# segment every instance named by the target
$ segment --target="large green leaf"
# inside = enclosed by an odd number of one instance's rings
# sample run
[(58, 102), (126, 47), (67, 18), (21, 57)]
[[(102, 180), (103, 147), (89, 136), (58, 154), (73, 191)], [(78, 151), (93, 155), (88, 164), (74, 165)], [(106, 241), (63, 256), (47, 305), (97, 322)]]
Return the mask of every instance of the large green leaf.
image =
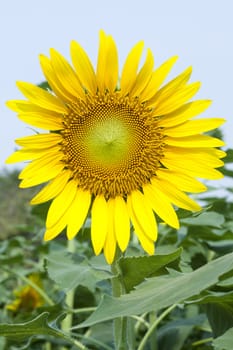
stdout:
[(119, 265), (121, 270), (125, 288), (128, 293), (132, 288), (140, 283), (146, 278), (166, 273), (166, 267), (173, 268), (178, 268), (179, 258), (183, 249), (180, 248), (169, 254), (160, 254), (152, 256), (127, 257), (119, 260)]
[(201, 295), (196, 298), (191, 299), (191, 302), (195, 301), (195, 303), (202, 304), (215, 303), (213, 304), (228, 303), (233, 305), (233, 291), (227, 292), (211, 291), (207, 291), (209, 292), (204, 292), (203, 295)]
[(21, 342), (33, 336), (38, 335), (48, 335), (62, 338), (67, 339), (67, 336), (57, 327), (57, 323), (64, 317), (64, 313), (60, 315), (57, 319), (50, 320), (50, 316), (49, 312), (44, 312), (38, 316), (30, 321), (16, 324), (0, 324), (0, 336), (4, 336), (13, 340), (16, 340), (17, 342)]
[(213, 332), (214, 337), (220, 336), (230, 328), (233, 327), (233, 304), (221, 302), (217, 303), (210, 303), (206, 305), (206, 312), (211, 328)]
[(217, 338), (213, 341), (214, 349), (217, 350), (232, 350), (233, 346), (233, 328), (231, 328), (224, 333), (224, 334)]
[(163, 326), (157, 330), (158, 346), (159, 350), (179, 350), (183, 348), (183, 345), (193, 329), (195, 327), (202, 325), (206, 318), (204, 314), (199, 315), (191, 318), (183, 318), (169, 321)]
[(111, 277), (111, 275), (108, 271), (96, 268), (90, 265), (86, 259), (82, 257), (75, 255), (65, 253), (61, 252), (56, 252), (48, 257), (47, 263), (47, 267), (50, 278), (54, 280), (59, 286), (59, 287), (65, 291), (72, 289), (80, 285), (84, 286), (93, 291), (96, 285), (96, 283), (103, 280)]
[(153, 310), (157, 311), (170, 305), (183, 302), (193, 296), (198, 294), (203, 290), (217, 283), (220, 276), (233, 268), (233, 253), (230, 253), (203, 266), (195, 271), (188, 273), (178, 273), (166, 276), (153, 277), (142, 283), (132, 292), (119, 298), (115, 298), (110, 296), (105, 295), (97, 310), (83, 323), (79, 325), (80, 328), (115, 318), (116, 317), (135, 315)]
[(200, 298), (196, 299), (196, 298), (192, 299), (192, 303), (194, 301), (199, 304), (204, 304), (204, 306), (214, 337), (217, 337), (223, 334), (229, 328), (233, 327), (233, 291), (226, 292), (220, 291), (211, 291), (209, 292), (204, 292)]
[(207, 226), (220, 228), (222, 224), (223, 224), (225, 220), (223, 215), (216, 212), (205, 211), (200, 214), (199, 215), (187, 218), (181, 220), (183, 224), (184, 223), (193, 226)]

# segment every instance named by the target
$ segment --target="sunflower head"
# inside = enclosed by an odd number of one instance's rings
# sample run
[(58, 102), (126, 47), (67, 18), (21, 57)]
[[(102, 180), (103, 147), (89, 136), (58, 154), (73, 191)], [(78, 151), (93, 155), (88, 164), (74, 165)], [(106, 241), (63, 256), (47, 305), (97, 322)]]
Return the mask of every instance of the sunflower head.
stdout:
[(203, 192), (207, 188), (196, 178), (219, 179), (223, 175), (215, 169), (223, 165), (221, 159), (226, 153), (216, 148), (223, 145), (222, 140), (203, 134), (223, 124), (223, 118), (193, 119), (209, 106), (210, 100), (190, 101), (200, 87), (200, 82), (189, 83), (191, 68), (187, 69), (168, 83), (163, 83), (178, 57), (172, 57), (155, 70), (152, 52), (148, 50), (144, 64), (139, 68), (144, 42), (139, 42), (130, 50), (119, 76), (117, 49), (113, 38), (101, 31), (96, 70), (92, 65), (84, 49), (76, 42), (71, 42), (71, 52), (72, 66), (53, 48), (50, 52), (50, 57), (40, 56), (41, 67), (52, 91), (46, 91), (29, 83), (18, 82), (18, 86), (27, 99), (8, 102), (8, 106), (17, 112), (20, 119), (29, 124), (46, 130), (42, 133), (17, 139), (16, 143), (22, 148), (8, 158), (8, 162), (32, 160), (20, 174), (21, 183), (20, 187), (28, 187), (46, 183), (44, 188), (32, 199), (31, 203), (36, 204), (52, 200), (47, 216), (45, 240), (54, 239), (65, 227), (68, 239), (72, 239), (78, 233), (90, 210), (91, 216), (91, 240), (96, 255), (103, 250), (108, 264), (113, 261), (117, 244), (123, 253), (129, 242), (131, 224), (142, 246), (147, 253), (153, 254), (157, 233), (156, 215), (169, 225), (175, 228), (180, 227), (174, 206), (194, 211), (202, 209), (195, 201), (187, 196), (186, 192), (194, 193)]
[[(6, 309), (7, 309), (15, 313), (24, 312), (30, 312), (43, 305), (44, 301), (40, 294), (30, 285), (29, 284), (18, 288), (14, 291), (14, 293), (15, 299), (9, 304), (7, 304)], [(31, 281), (40, 287), (42, 287), (42, 282), (38, 274), (33, 274), (29, 276), (29, 280)]]

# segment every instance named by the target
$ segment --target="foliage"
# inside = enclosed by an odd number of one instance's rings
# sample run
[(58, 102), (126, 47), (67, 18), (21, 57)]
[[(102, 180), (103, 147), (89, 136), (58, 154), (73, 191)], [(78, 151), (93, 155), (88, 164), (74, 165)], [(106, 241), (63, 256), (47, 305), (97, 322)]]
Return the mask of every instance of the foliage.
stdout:
[(18, 171), (16, 170), (10, 172), (4, 169), (0, 175), (0, 210), (1, 214), (0, 219), (0, 239), (4, 239), (10, 236), (16, 235), (19, 233), (27, 234), (26, 233), (31, 231), (34, 219), (33, 218), (30, 211), (29, 201), (35, 192), (35, 189), (27, 189), (23, 191), (18, 188), (19, 181), (18, 178)]
[[(94, 258), (90, 244), (89, 220), (75, 240), (68, 243), (64, 234), (50, 242), (43, 242), (44, 219), (48, 204), (30, 208), (28, 201), (33, 194), (17, 188), (17, 171), (1, 173), (0, 180), (1, 208), (0, 282), (0, 349), (7, 350), (25, 349), (48, 350), (68, 350), (79, 349), (102, 350), (120, 349), (122, 345), (116, 338), (114, 345), (112, 322), (118, 320), (125, 326), (120, 331), (127, 332), (127, 348), (143, 350), (231, 350), (233, 333), (233, 215), (232, 188), (225, 187), (218, 190), (211, 188), (207, 194), (200, 196), (204, 208), (202, 212), (191, 214), (183, 210), (177, 210), (182, 226), (177, 232), (160, 222), (159, 229), (159, 237), (155, 255), (150, 257), (143, 254), (137, 242), (132, 241), (125, 256), (119, 256), (114, 268), (110, 270), (102, 255)], [(223, 170), (230, 182), (232, 174), (233, 150), (229, 150), (226, 160), (227, 165)], [(29, 298), (37, 293), (42, 301), (39, 306)], [(111, 295), (112, 289), (118, 286), (121, 290), (121, 296)], [(22, 299), (26, 296), (27, 300), (13, 307), (16, 296)], [(31, 276), (36, 274), (40, 279), (40, 284), (35, 283)], [(23, 293), (27, 285), (34, 293)], [(30, 309), (24, 306), (30, 303)]]

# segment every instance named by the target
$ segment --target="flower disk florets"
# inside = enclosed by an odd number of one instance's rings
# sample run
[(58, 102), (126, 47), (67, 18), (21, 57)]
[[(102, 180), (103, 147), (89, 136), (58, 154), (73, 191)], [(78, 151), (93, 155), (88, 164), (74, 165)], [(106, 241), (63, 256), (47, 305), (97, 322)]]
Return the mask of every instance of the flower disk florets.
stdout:
[(95, 195), (104, 195), (106, 199), (113, 198), (120, 195), (124, 196), (139, 188), (150, 181), (151, 177), (155, 175), (163, 155), (163, 137), (162, 129), (157, 126), (156, 120), (153, 116), (151, 109), (146, 108), (144, 104), (140, 103), (137, 99), (124, 98), (117, 92), (114, 94), (97, 95), (95, 98), (87, 96), (86, 100), (80, 100), (75, 103), (69, 104), (69, 112), (64, 118), (64, 123), (62, 147), (65, 157), (65, 164), (72, 172), (74, 177), (81, 188), (89, 191)]

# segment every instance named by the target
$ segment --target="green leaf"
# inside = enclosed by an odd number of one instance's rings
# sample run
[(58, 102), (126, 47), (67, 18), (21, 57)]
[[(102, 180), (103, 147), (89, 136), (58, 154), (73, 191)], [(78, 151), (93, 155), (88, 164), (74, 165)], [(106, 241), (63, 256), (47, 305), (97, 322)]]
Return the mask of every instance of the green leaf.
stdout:
[[(140, 283), (146, 278), (163, 274), (166, 274), (166, 267), (178, 269), (179, 258), (182, 252), (182, 248), (180, 248), (175, 251), (169, 254), (161, 254), (153, 256), (147, 256), (131, 257), (121, 258), (119, 261), (119, 265), (122, 272), (123, 279), (125, 288), (128, 293), (132, 288)], [(134, 272), (137, 271), (137, 273)]]
[(220, 303), (210, 303), (206, 305), (206, 312), (214, 337), (216, 337), (222, 335), (225, 331), (232, 327), (233, 327), (233, 304), (225, 303), (221, 302), (223, 303), (218, 302)]
[(54, 320), (50, 320), (50, 316), (49, 312), (44, 312), (32, 320), (23, 323), (13, 324), (0, 324), (0, 336), (4, 336), (13, 340), (20, 342), (25, 340), (30, 337), (37, 335), (48, 335), (65, 338), (68, 337), (57, 327), (57, 323), (64, 317), (64, 313), (60, 315)]
[(2, 337), (0, 337), (0, 349), (5, 349), (6, 341), (6, 339)]
[(227, 155), (226, 156), (224, 159), (224, 163), (233, 163), (233, 149), (230, 149), (226, 150)]
[(142, 283), (132, 292), (119, 298), (116, 298), (105, 295), (102, 301), (95, 312), (83, 323), (79, 327), (79, 328), (88, 326), (118, 317), (120, 317), (141, 314), (152, 310), (156, 311), (174, 304), (183, 302), (207, 288), (217, 283), (220, 276), (233, 268), (233, 253), (231, 253), (213, 261), (192, 272), (165, 276), (153, 277)]
[(233, 177), (233, 171), (225, 168), (225, 167), (221, 169), (221, 171), (223, 174), (224, 175), (229, 177)]
[(83, 257), (73, 254), (60, 252), (56, 252), (48, 257), (47, 263), (46, 267), (47, 267), (50, 278), (54, 280), (59, 286), (62, 290), (67, 291), (72, 289), (80, 285), (87, 287), (89, 290), (94, 291), (97, 282), (101, 281), (108, 278), (111, 278), (111, 274), (107, 271), (96, 268), (90, 265), (88, 261)]
[[(200, 297), (192, 299), (192, 302), (195, 301), (195, 303), (202, 304), (214, 303), (217, 304), (228, 303), (232, 303), (232, 312), (233, 310), (233, 291), (227, 292), (219, 292), (207, 291), (209, 292), (204, 292)], [(229, 307), (230, 309), (230, 306)]]
[(233, 291), (227, 292), (209, 291), (207, 292), (203, 292), (203, 295), (198, 299), (194, 297), (191, 302), (195, 302), (196, 304), (200, 304), (204, 305), (204, 308), (206, 312), (214, 337), (220, 336), (222, 334), (228, 329), (233, 326)]
[(201, 314), (191, 318), (184, 318), (168, 322), (163, 326), (157, 330), (157, 334), (159, 347), (158, 346), (159, 350), (178, 350), (182, 349), (184, 343), (190, 334), (194, 327), (199, 326), (203, 324), (206, 318), (205, 314)]
[(183, 224), (184, 223), (193, 226), (209, 226), (214, 227), (221, 228), (221, 225), (225, 222), (224, 215), (214, 212), (206, 211), (197, 216), (193, 217), (186, 218), (181, 220)]
[(230, 276), (230, 277), (223, 280), (218, 283), (218, 286), (225, 287), (233, 287), (233, 276)]
[(38, 87), (39, 87), (45, 90), (52, 90), (47, 81), (44, 81), (40, 83), (39, 82)]
[(229, 328), (224, 334), (217, 338), (213, 341), (214, 349), (217, 350), (232, 350), (232, 346), (233, 342), (232, 343), (233, 335), (233, 328)]

